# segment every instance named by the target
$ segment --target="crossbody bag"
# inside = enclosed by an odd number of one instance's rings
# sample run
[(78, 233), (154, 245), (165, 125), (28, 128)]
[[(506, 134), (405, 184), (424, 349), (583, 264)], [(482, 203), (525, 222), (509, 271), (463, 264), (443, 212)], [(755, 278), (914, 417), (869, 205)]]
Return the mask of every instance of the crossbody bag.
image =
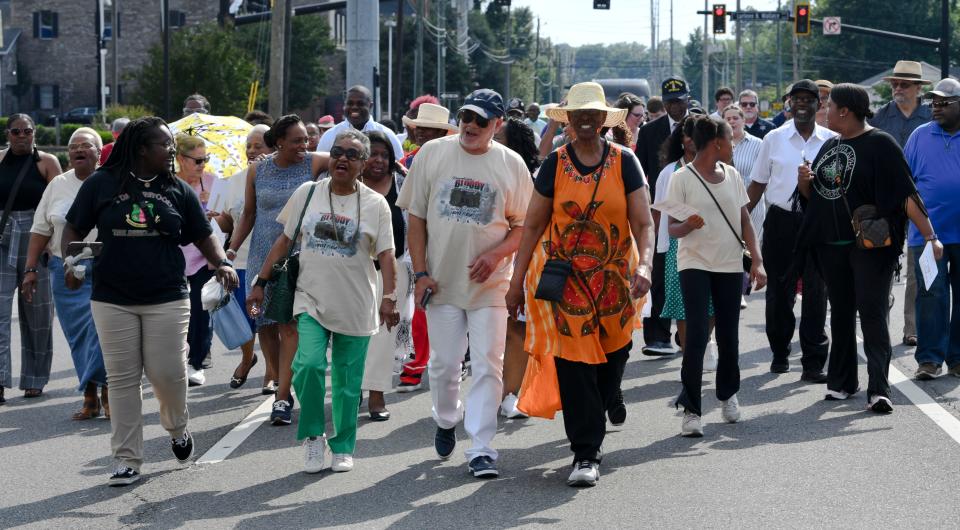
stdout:
[(704, 180), (693, 166), (692, 164), (686, 165), (696, 177), (710, 196), (730, 230), (742, 248), (742, 260), (744, 272), (750, 272), (752, 268), (753, 258), (745, 242), (739, 233), (734, 229), (733, 225), (728, 218), (714, 195)]

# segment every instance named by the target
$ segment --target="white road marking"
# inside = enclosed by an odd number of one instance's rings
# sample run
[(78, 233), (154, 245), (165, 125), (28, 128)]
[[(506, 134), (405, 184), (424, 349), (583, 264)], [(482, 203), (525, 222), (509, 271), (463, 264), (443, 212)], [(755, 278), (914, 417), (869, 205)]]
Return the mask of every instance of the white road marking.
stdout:
[(196, 461), (196, 464), (215, 464), (223, 461), (269, 418), (274, 400), (274, 396), (270, 396)]
[[(891, 362), (889, 369), (889, 379), (891, 384), (902, 393), (921, 411), (926, 415), (949, 436), (956, 442), (960, 444), (960, 420), (945, 409), (928, 394), (906, 376)], [(867, 361), (861, 347), (858, 351), (860, 358)], [(863, 339), (857, 334), (858, 343), (863, 343)]]

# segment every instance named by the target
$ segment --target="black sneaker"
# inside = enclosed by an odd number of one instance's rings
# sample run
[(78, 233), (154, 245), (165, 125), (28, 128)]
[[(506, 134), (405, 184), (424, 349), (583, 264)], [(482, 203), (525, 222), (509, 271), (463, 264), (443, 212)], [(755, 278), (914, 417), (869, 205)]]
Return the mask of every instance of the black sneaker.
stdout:
[(770, 366), (770, 373), (788, 373), (790, 370), (789, 362), (785, 360), (782, 361), (778, 360), (774, 360)]
[(827, 375), (821, 371), (805, 370), (802, 374), (800, 380), (807, 383), (818, 384), (823, 384), (827, 383)]
[(4, 387), (0, 386), (0, 405), (5, 404), (4, 389)]
[(672, 356), (677, 352), (669, 342), (654, 342), (644, 346), (641, 351), (642, 355), (653, 356)]
[(194, 449), (194, 442), (192, 436), (186, 429), (181, 437), (176, 439), (172, 439), (171, 442), (172, 451), (180, 464), (186, 464), (193, 455)]
[(484, 455), (475, 457), (469, 462), (468, 467), (469, 470), (472, 475), (477, 478), (495, 478), (499, 476), (494, 459)]
[(109, 486), (113, 487), (117, 487), (130, 485), (139, 480), (140, 476), (139, 472), (131, 468), (122, 465), (117, 467), (111, 476), (108, 481)]
[(627, 413), (624, 402), (622, 390), (618, 388), (614, 400), (607, 412), (610, 423), (615, 426), (623, 425), (625, 421)]
[(407, 382), (400, 382), (396, 389), (396, 392), (401, 393), (407, 393), (412, 392), (418, 390), (422, 387), (422, 382), (423, 381), (419, 380), (415, 383)]
[(291, 396), (290, 401), (278, 399), (274, 401), (270, 421), (274, 425), (290, 425), (292, 421), (293, 398)]
[(455, 428), (446, 429), (438, 427), (435, 436), (435, 449), (439, 457), (443, 460), (448, 459), (454, 451), (456, 444), (456, 439)]

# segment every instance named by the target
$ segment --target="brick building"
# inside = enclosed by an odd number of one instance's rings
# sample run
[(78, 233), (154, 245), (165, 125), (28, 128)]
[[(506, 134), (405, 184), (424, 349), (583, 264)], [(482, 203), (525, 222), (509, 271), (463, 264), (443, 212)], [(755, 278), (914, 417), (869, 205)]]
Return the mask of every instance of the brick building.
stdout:
[[(0, 13), (3, 17), (3, 38), (0, 45), (0, 114), (7, 115), (13, 112), (27, 112), (42, 120), (53, 115), (59, 115), (76, 107), (100, 107), (99, 0), (0, 0)], [(106, 42), (106, 85), (113, 87), (115, 49), (118, 84), (117, 94), (107, 96), (107, 103), (127, 103), (126, 96), (134, 91), (136, 81), (129, 78), (148, 59), (148, 50), (162, 39), (160, 2), (156, 0), (104, 0), (104, 38)], [(222, 4), (217, 0), (169, 0), (171, 30), (216, 20)], [(343, 28), (342, 14), (330, 13), (331, 35), (341, 41)], [(115, 33), (111, 22), (113, 5), (118, 5), (118, 24)], [(293, 0), (293, 6), (314, 3), (318, 0)], [(116, 36), (116, 48), (111, 40)]]

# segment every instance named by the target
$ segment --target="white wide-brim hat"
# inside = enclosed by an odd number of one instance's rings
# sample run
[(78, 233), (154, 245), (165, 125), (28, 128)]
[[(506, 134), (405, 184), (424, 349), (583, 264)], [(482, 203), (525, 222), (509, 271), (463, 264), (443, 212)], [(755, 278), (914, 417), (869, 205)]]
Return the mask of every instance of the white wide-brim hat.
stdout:
[(566, 106), (559, 106), (547, 109), (546, 113), (549, 118), (559, 122), (568, 123), (567, 113), (571, 111), (586, 110), (597, 110), (606, 112), (607, 115), (603, 127), (612, 127), (624, 121), (628, 110), (611, 107), (607, 105), (603, 87), (596, 82), (584, 82), (573, 85), (568, 92)]
[(414, 128), (418, 127), (444, 129), (453, 132), (458, 132), (458, 127), (449, 123), (449, 110), (442, 106), (429, 103), (423, 103), (418, 108), (417, 116), (414, 120), (404, 115), (402, 119), (403, 124)]
[(922, 64), (920, 62), (902, 60), (897, 62), (893, 70), (892, 75), (884, 77), (883, 80), (888, 81), (895, 79), (898, 80), (911, 81), (923, 84), (929, 84), (932, 82), (923, 78)]

